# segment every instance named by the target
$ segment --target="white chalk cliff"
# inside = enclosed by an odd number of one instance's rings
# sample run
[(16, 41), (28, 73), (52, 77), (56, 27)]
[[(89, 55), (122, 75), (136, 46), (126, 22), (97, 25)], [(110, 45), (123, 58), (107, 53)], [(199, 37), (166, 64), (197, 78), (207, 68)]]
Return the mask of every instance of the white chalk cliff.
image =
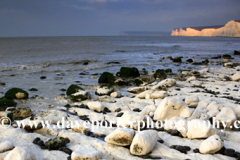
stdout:
[(200, 27), (194, 27), (174, 29), (172, 31), (171, 36), (213, 36), (230, 37), (240, 37), (240, 21), (230, 20), (225, 26), (221, 27), (208, 27), (200, 29), (198, 28)]

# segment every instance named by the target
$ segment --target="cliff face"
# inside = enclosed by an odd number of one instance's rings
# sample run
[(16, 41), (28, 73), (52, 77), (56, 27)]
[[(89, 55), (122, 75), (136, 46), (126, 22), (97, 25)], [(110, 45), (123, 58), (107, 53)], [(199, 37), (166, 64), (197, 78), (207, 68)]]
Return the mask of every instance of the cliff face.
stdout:
[(195, 28), (191, 28), (181, 29), (183, 28), (177, 29), (173, 29), (171, 35), (172, 36), (215, 36), (232, 37), (240, 37), (240, 21), (236, 21), (232, 20), (233, 21), (229, 21), (225, 26), (218, 28), (206, 28), (201, 30), (193, 29)]

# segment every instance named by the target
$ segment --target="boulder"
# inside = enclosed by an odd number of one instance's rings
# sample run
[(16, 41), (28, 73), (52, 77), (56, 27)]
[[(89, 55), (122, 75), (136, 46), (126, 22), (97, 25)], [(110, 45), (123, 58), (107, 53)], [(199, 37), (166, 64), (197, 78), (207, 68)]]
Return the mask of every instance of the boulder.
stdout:
[(227, 128), (231, 128), (230, 127), (237, 119), (237, 117), (234, 111), (231, 107), (225, 107), (221, 109), (220, 113), (218, 113), (215, 120), (216, 120), (216, 123), (218, 120), (221, 126), (223, 124), (220, 122), (224, 122), (225, 123)]
[(32, 130), (39, 129), (43, 127), (42, 124), (43, 122), (44, 124), (44, 119), (41, 117), (30, 117), (25, 119), (20, 121), (19, 121), (21, 125), (19, 125), (20, 127), (28, 130)]
[(234, 81), (236, 81), (240, 80), (240, 72), (235, 73), (232, 77), (231, 75), (231, 79)]
[(174, 79), (167, 78), (169, 79), (166, 79), (160, 82), (161, 83), (167, 86), (167, 87), (171, 87), (176, 85), (176, 80)]
[(0, 145), (0, 153), (2, 153), (13, 149), (14, 148), (14, 144), (10, 141), (3, 141), (5, 142), (1, 142)]
[(166, 73), (164, 69), (160, 69), (156, 70), (156, 71), (153, 76), (154, 76), (155, 80), (156, 79), (162, 80), (167, 78), (167, 77)]
[(210, 137), (203, 141), (200, 145), (199, 149), (200, 153), (205, 154), (213, 154), (220, 150), (224, 145), (223, 141), (221, 139), (218, 135), (214, 135)]
[(146, 90), (146, 87), (133, 87), (126, 90), (129, 92), (132, 93), (140, 93)]
[(106, 138), (105, 136), (105, 141), (108, 143), (114, 144), (120, 146), (127, 146), (131, 144), (134, 136), (135, 135), (135, 131), (132, 129), (123, 128), (119, 128), (115, 130), (113, 131), (115, 132), (110, 133)]
[(240, 55), (240, 51), (234, 50), (234, 55)]
[(70, 85), (67, 90), (66, 92), (67, 96), (69, 96), (73, 94), (84, 90), (84, 89), (76, 85)]
[(65, 145), (71, 141), (67, 138), (59, 137), (55, 137), (57, 138), (49, 139), (48, 142), (47, 140), (45, 144), (49, 150), (57, 150), (62, 147), (67, 146)]
[(121, 92), (118, 91), (114, 92), (113, 92), (109, 95), (114, 98), (118, 98), (122, 97), (122, 96)]
[(134, 80), (139, 80), (143, 82), (145, 84), (149, 84), (155, 81), (155, 80), (154, 76), (150, 75), (143, 75), (145, 76), (138, 77)]
[(228, 68), (233, 68), (234, 64), (231, 62), (227, 63), (224, 63), (224, 66)]
[(15, 147), (12, 151), (8, 153), (6, 157), (5, 156), (4, 160), (36, 160), (37, 158), (36, 156), (30, 148), (26, 147), (22, 147), (16, 146), (18, 147)]
[[(123, 127), (124, 128), (129, 128), (138, 129), (142, 128), (145, 124), (146, 120), (146, 117), (135, 112), (128, 110), (126, 111), (125, 111), (123, 115), (118, 119), (118, 122), (119, 126)], [(139, 127), (141, 128), (138, 128)]]
[(98, 81), (98, 83), (101, 83), (114, 84), (115, 79), (114, 75), (108, 72), (103, 72), (99, 78)]
[(103, 154), (101, 154), (103, 153), (94, 149), (81, 149), (83, 150), (79, 150), (72, 152), (71, 156), (71, 160), (97, 160), (102, 159)]
[(69, 96), (72, 101), (81, 101), (89, 99), (91, 99), (91, 96), (89, 92), (85, 91), (82, 91), (72, 94)]
[(164, 125), (164, 129), (168, 131), (172, 131), (175, 130), (179, 131), (182, 135), (182, 136), (186, 138), (187, 136), (188, 126), (188, 122), (185, 118), (179, 117), (172, 117), (172, 118), (166, 121)]
[(208, 104), (207, 108), (209, 111), (214, 110), (219, 110), (223, 107), (222, 106), (218, 104), (214, 101), (212, 102), (209, 104)]
[(141, 93), (136, 96), (137, 98), (144, 99), (148, 93), (149, 94), (151, 95), (153, 92), (152, 90), (147, 90)]
[(128, 67), (121, 67), (120, 72), (120, 77), (129, 78), (135, 78), (140, 76), (139, 70), (137, 68), (133, 67), (132, 68)]
[(162, 120), (169, 119), (176, 116), (182, 117), (186, 118), (191, 116), (192, 112), (188, 107), (186, 103), (185, 103), (180, 100), (175, 99), (173, 98), (167, 97), (165, 98), (164, 98), (158, 106), (158, 107), (154, 113), (154, 120)]
[(95, 94), (101, 96), (104, 95), (109, 95), (113, 92), (114, 92), (115, 89), (114, 89), (113, 85), (108, 85), (104, 84), (106, 85), (101, 85), (97, 90), (95, 93), (97, 93)]
[(189, 82), (192, 81), (196, 81), (196, 77), (194, 76), (190, 77), (185, 81)]
[(207, 138), (213, 135), (218, 134), (218, 131), (214, 128), (212, 128), (211, 123), (210, 125), (207, 121), (198, 119), (193, 119), (195, 120), (191, 120), (188, 124), (188, 129), (187, 136), (189, 139), (200, 138)]
[(189, 96), (185, 98), (185, 103), (191, 107), (197, 107), (198, 106), (199, 98), (196, 96)]
[(12, 88), (10, 89), (6, 92), (4, 97), (8, 99), (27, 99), (29, 95), (27, 92), (19, 88)]
[(144, 115), (148, 115), (150, 116), (151, 118), (152, 116), (149, 115), (150, 114), (151, 112), (154, 113), (157, 107), (158, 106), (152, 105), (148, 105), (144, 108), (143, 109), (139, 114)]
[(7, 99), (3, 98), (0, 98), (0, 111), (4, 111), (9, 107), (15, 107), (17, 103), (12, 100)]
[(20, 108), (14, 111), (13, 112), (13, 116), (14, 118), (25, 117), (31, 116), (31, 109), (28, 107), (24, 108)]
[(150, 88), (154, 91), (165, 91), (167, 87), (165, 84), (159, 83), (155, 85)]
[(104, 109), (104, 105), (103, 107), (102, 103), (98, 102), (88, 102), (87, 105), (90, 110), (95, 110), (99, 112), (103, 111)]
[(154, 99), (163, 99), (168, 96), (168, 93), (165, 91), (155, 91), (157, 92), (153, 92), (151, 95), (151, 98)]
[(146, 155), (150, 152), (151, 152), (157, 142), (158, 138), (158, 136), (157, 131), (153, 130), (145, 130), (147, 131), (142, 131), (137, 133), (134, 138), (130, 147), (130, 153), (134, 155)]
[(209, 117), (209, 118), (214, 117), (219, 113), (219, 110), (211, 110), (208, 112), (207, 113)]

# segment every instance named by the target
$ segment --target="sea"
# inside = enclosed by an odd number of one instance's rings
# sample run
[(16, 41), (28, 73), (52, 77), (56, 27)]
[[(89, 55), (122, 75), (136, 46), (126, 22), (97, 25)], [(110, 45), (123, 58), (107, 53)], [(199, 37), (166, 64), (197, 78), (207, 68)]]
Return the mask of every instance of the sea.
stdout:
[[(200, 62), (208, 59), (210, 62), (212, 57), (219, 55), (228, 54), (233, 55), (234, 50), (240, 50), (240, 38), (216, 37), (184, 37), (162, 36), (147, 36), (143, 37), (139, 36), (77, 36), (75, 37), (24, 37), (0, 38), (0, 82), (7, 84), (0, 86), (0, 96), (4, 96), (4, 92), (13, 87), (17, 87), (28, 91), (31, 88), (38, 88), (36, 92), (29, 91), (30, 96), (36, 95), (44, 97), (43, 105), (48, 104), (55, 103), (54, 98), (65, 93), (62, 89), (66, 89), (72, 84), (77, 84), (81, 86), (94, 85), (98, 84), (98, 78), (90, 78), (94, 75), (99, 75), (105, 71), (115, 73), (119, 71), (121, 67), (135, 67), (141, 70), (145, 68), (149, 73), (158, 69), (162, 69), (171, 68), (174, 74), (181, 70), (187, 69), (194, 70), (198, 70), (205, 67), (222, 67), (222, 65), (210, 65), (206, 66), (198, 65), (196, 66), (186, 62), (186, 60), (191, 58), (194, 62)], [(182, 57), (183, 63), (173, 63), (170, 59), (166, 59), (167, 56), (178, 57)], [(233, 62), (239, 62), (239, 57), (234, 56)], [(41, 76), (45, 76), (47, 79), (40, 79)]]

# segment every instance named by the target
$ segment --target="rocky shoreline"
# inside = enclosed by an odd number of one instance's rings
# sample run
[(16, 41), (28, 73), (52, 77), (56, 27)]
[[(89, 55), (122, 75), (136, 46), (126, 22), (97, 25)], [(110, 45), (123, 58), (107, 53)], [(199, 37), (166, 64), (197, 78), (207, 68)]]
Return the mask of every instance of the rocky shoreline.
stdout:
[[(67, 89), (59, 88), (67, 94), (56, 96), (55, 101), (60, 105), (56, 106), (51, 104), (44, 107), (36, 100), (43, 101), (47, 98), (34, 95), (40, 88), (30, 88), (29, 91), (18, 88), (9, 89), (0, 100), (0, 115), (1, 119), (0, 132), (0, 159), (9, 160), (13, 159), (38, 160), (73, 159), (71, 160), (86, 159), (186, 159), (240, 159), (239, 139), (240, 135), (240, 122), (240, 99), (239, 94), (240, 66), (238, 62), (232, 63), (231, 59), (240, 55), (240, 51), (235, 51), (233, 55), (226, 54), (200, 62), (192, 62), (189, 58), (186, 63), (192, 63), (192, 65), (203, 65), (203, 70), (182, 70), (177, 73), (172, 73), (171, 69), (160, 69), (150, 73), (145, 69), (139, 70), (134, 67), (121, 67), (117, 73), (104, 72), (100, 75), (94, 75), (90, 78), (98, 78), (98, 85), (85, 86), (77, 84), (69, 84)], [(165, 122), (163, 126), (156, 126), (149, 128), (145, 125), (148, 121), (155, 123), (159, 121)], [(159, 60), (162, 61), (170, 59), (175, 63), (182, 63), (182, 57), (173, 58), (169, 56)], [(71, 128), (67, 122), (78, 121), (81, 125)], [(26, 125), (18, 125), (20, 121), (25, 123), (36, 122), (36, 126)], [(51, 121), (50, 127), (44, 127), (41, 122)], [(223, 66), (218, 68), (208, 68), (207, 64)], [(218, 128), (212, 127), (218, 122), (225, 122)], [(3, 117), (11, 119), (11, 126), (5, 127), (10, 123)], [(84, 126), (84, 121), (95, 128)], [(4, 86), (8, 82), (1, 82), (0, 85)], [(180, 122), (172, 126), (171, 122)], [(206, 126), (208, 121), (213, 126)], [(198, 129), (194, 126), (199, 123)], [(43, 75), (40, 79), (46, 79)], [(133, 122), (132, 126), (127, 122)], [(116, 122), (120, 122), (120, 126)]]

